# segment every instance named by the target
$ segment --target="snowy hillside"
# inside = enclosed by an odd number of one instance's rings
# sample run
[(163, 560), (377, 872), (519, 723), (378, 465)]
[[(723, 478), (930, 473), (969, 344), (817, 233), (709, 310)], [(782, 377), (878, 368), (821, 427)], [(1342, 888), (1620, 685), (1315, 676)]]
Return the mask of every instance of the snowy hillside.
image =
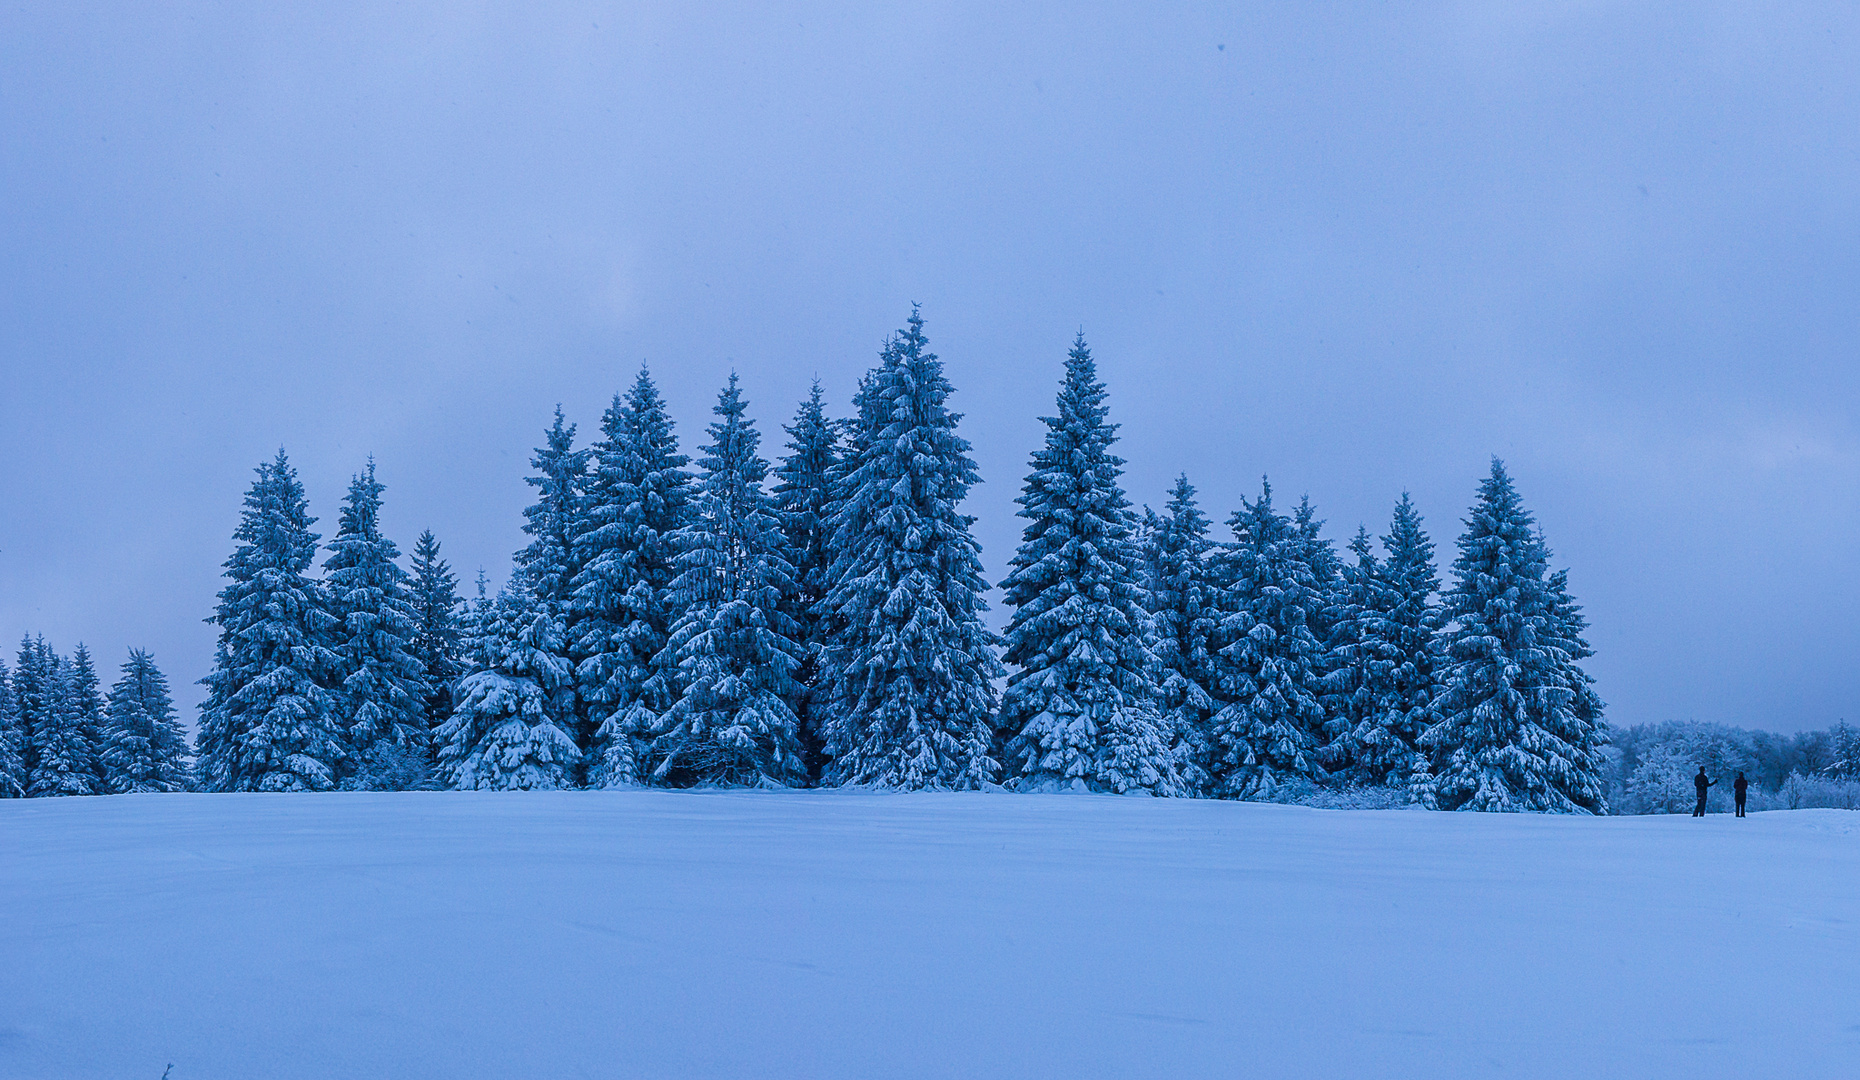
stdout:
[(1852, 1076), (1860, 1062), (1860, 814), (1836, 811), (1623, 819), (1340, 811), (1203, 801), (1079, 797), (635, 792), (519, 794), (156, 795), (0, 802), (0, 1077), (156, 1079), (171, 1061), (174, 1079), (337, 1077), (1504, 1077)]

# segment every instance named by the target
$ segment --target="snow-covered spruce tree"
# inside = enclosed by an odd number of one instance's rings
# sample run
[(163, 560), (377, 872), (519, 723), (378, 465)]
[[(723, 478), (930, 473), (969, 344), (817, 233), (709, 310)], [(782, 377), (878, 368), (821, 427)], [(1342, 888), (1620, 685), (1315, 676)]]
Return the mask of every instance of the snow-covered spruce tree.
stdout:
[(985, 585), (971, 519), (956, 509), (978, 477), (968, 443), (955, 433), (960, 416), (946, 408), (951, 389), (937, 356), (927, 350), (922, 318), (914, 308), (908, 327), (886, 345), (880, 366), (866, 374), (856, 400), (859, 425), (836, 492), (831, 580), (822, 611), (832, 630), (824, 657), (830, 704), (826, 731), (827, 782), (897, 788), (976, 788), (991, 781), (997, 765), (990, 755), (995, 698), (994, 679), (1003, 673), (983, 618)]
[[(514, 556), (515, 568), (509, 588), (526, 587), (537, 602), (539, 610), (556, 628), (556, 632), (538, 640), (548, 640), (572, 672), (581, 656), (574, 636), (580, 617), (573, 600), (573, 584), (582, 563), (574, 541), (584, 530), (584, 490), (591, 451), (573, 449), (577, 425), (567, 423), (558, 404), (551, 427), (545, 433), (545, 445), (536, 449), (530, 465), (537, 471), (525, 481), (537, 489), (537, 502), (525, 509), (523, 530), (533, 540)], [(552, 703), (551, 712), (584, 750), (590, 737), (573, 678), (551, 691), (559, 700)]]
[(423, 712), (429, 731), (442, 725), (451, 713), (455, 680), (464, 673), (460, 613), (462, 602), (457, 592), (458, 579), (441, 553), (441, 545), (430, 530), (424, 530), (416, 540), (409, 586), (416, 627), (410, 650), (423, 671)]
[(1839, 721), (1828, 730), (1828, 763), (1820, 770), (1824, 775), (1837, 779), (1850, 779), (1860, 775), (1860, 732), (1844, 720)]
[(167, 682), (147, 651), (132, 649), (109, 693), (106, 708), (106, 732), (103, 756), (116, 791), (127, 793), (186, 791), (190, 777), (185, 734), (175, 713)]
[(1599, 705), (1578, 665), (1581, 620), (1560, 579), (1546, 578), (1547, 552), (1501, 462), (1495, 458), (1458, 543), (1453, 586), (1444, 597), (1446, 688), (1438, 706), (1439, 718), (1421, 738), (1432, 758), (1433, 774), (1422, 794), (1440, 809), (1604, 813), (1604, 728)]
[(603, 440), (597, 444), (575, 551), (583, 567), (574, 580), (573, 603), (578, 616), (577, 677), (593, 743), (588, 770), (590, 787), (619, 787), (645, 782), (647, 739), (675, 698), (673, 660), (664, 650), (677, 609), (671, 595), (675, 535), (688, 518), (691, 482), (669, 413), (648, 371), (643, 367), (624, 401), (617, 396), (603, 417)]
[(377, 480), (372, 459), (364, 473), (353, 477), (325, 565), (328, 606), (337, 623), (332, 634), (340, 664), (340, 721), (351, 753), (345, 786), (362, 790), (403, 790), (425, 786), (431, 767), (428, 727), (424, 717), (425, 669), (413, 651), (419, 623), (405, 573), (398, 564), (398, 546), (380, 532), (379, 517), (385, 486)]
[(31, 732), (33, 765), (28, 778), (28, 795), (35, 797), (93, 795), (102, 793), (97, 786), (94, 752), (85, 718), (78, 705), (72, 664), (56, 655), (40, 641), (38, 668), (42, 686), (39, 718)]
[(33, 742), (33, 734), (39, 727), (45, 714), (49, 678), (48, 661), (50, 650), (44, 647), (43, 639), (24, 633), (21, 640), (12, 677), (13, 698), (21, 733), (22, 765), (28, 778), (36, 763), (36, 752)]
[(667, 646), (676, 664), (681, 695), (662, 719), (651, 745), (653, 781), (674, 786), (711, 785), (775, 787), (797, 786), (807, 779), (798, 719), (790, 704), (799, 689), (792, 676), (804, 653), (787, 602), (797, 589), (779, 516), (762, 485), (769, 466), (758, 454), (759, 434), (744, 416), (745, 407), (734, 373), (713, 411), (720, 419), (709, 426), (691, 520), (676, 536), (679, 551), (673, 592), (681, 613)]
[(801, 722), (801, 739), (810, 779), (818, 779), (825, 762), (821, 728), (825, 713), (821, 661), (829, 627), (821, 608), (827, 592), (830, 571), (834, 483), (841, 461), (840, 426), (826, 417), (820, 384), (815, 380), (808, 399), (801, 404), (793, 424), (785, 427), (790, 452), (774, 470), (779, 480), (771, 490), (794, 565), (797, 588), (788, 605), (799, 626), (798, 638), (805, 650), (795, 677), (801, 688), (796, 700), (796, 712)]
[(340, 662), (330, 643), (338, 621), (328, 613), (320, 585), (305, 575), (316, 555), (318, 539), (302, 488), (282, 449), (275, 460), (259, 465), (234, 537), (239, 544), (225, 565), (228, 584), (221, 590), (215, 615), (208, 620), (220, 627), (214, 670), (202, 681), (208, 688), (196, 737), (196, 769), (199, 785), (208, 791), (303, 791), (331, 789), (347, 756), (337, 679)]
[(103, 759), (105, 736), (104, 702), (100, 690), (100, 682), (93, 659), (84, 643), (79, 642), (67, 664), (69, 704), (78, 719), (82, 732), (85, 756), (91, 771), (90, 791), (95, 794), (109, 794), (120, 790), (115, 784)]
[(1379, 731), (1381, 709), (1393, 686), (1392, 674), (1399, 661), (1382, 630), (1382, 623), (1393, 603), (1367, 529), (1361, 526), (1348, 547), (1356, 561), (1342, 564), (1330, 608), (1323, 679), (1324, 739), (1319, 755), (1335, 777), (1357, 782), (1372, 782), (1375, 771), (1367, 760), (1361, 735)]
[(0, 798), (16, 798), (25, 796), (29, 777), (25, 757), (27, 733), (12, 686), (12, 681), (4, 663), (0, 661)]
[(1326, 603), (1311, 566), (1312, 543), (1296, 524), (1273, 509), (1270, 484), (1264, 484), (1259, 500), (1244, 505), (1229, 521), (1236, 539), (1221, 549), (1214, 563), (1222, 592), (1223, 613), (1217, 638), (1216, 694), (1223, 704), (1211, 721), (1212, 793), (1222, 798), (1265, 799), (1286, 780), (1315, 780), (1323, 774), (1315, 752), (1324, 714), (1320, 701), (1322, 646), (1311, 630), (1312, 616)]
[(1002, 698), (999, 726), (1005, 772), (1021, 790), (1072, 789), (1171, 795), (1179, 793), (1170, 735), (1157, 711), (1139, 553), (1131, 539), (1129, 504), (1118, 484), (1123, 460), (1109, 453), (1117, 427), (1107, 421), (1106, 391), (1081, 333), (1068, 354), (1055, 416), (1042, 418), (1048, 429), (1043, 447), (1034, 451), (1018, 514), (1029, 521), (1003, 589), (1013, 612), (1005, 637), (1004, 661), (1015, 666)]
[(561, 623), (529, 582), (517, 580), (490, 600), (482, 597), (473, 605), (468, 646), (473, 671), (460, 680), (453, 715), (435, 733), (440, 771), (448, 787), (463, 789), (558, 789), (572, 787), (580, 750), (563, 728), (563, 690), (573, 682), (573, 670), (562, 654)]
[(1374, 728), (1356, 733), (1365, 781), (1382, 784), (1410, 783), (1426, 775), (1427, 761), (1418, 741), (1433, 720), (1433, 705), (1439, 694), (1440, 641), (1439, 579), (1434, 560), (1434, 547), (1406, 491), (1394, 509), (1389, 533), (1380, 538), (1385, 554), (1381, 575), (1390, 606), (1377, 626), (1395, 661), (1388, 690)]
[(1170, 728), (1177, 771), (1186, 794), (1205, 794), (1209, 784), (1210, 720), (1218, 707), (1211, 690), (1216, 678), (1216, 659), (1212, 651), (1220, 617), (1218, 591), (1210, 577), (1209, 522), (1198, 506), (1193, 486), (1183, 474), (1175, 483), (1163, 515), (1157, 515), (1147, 531), (1147, 605), (1153, 620), (1161, 711)]

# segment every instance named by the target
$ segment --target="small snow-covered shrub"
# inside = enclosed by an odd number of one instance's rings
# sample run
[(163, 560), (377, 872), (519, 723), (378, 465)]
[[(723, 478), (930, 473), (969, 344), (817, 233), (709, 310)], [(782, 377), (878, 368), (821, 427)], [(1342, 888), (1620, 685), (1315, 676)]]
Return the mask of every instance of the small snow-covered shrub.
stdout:
[(1626, 782), (1626, 798), (1619, 812), (1630, 814), (1662, 814), (1689, 813), (1695, 805), (1694, 768), (1690, 759), (1670, 747), (1658, 746), (1645, 753)]
[(1817, 808), (1860, 809), (1860, 780), (1807, 776), (1795, 771), (1790, 775), (1779, 790), (1772, 794), (1765, 793), (1760, 804), (1756, 792), (1752, 792), (1751, 809), (1792, 809)]
[(1415, 805), (1407, 787), (1350, 785), (1335, 787), (1323, 787), (1301, 778), (1282, 780), (1274, 786), (1269, 802), (1308, 806), (1315, 808), (1349, 810), (1400, 809)]

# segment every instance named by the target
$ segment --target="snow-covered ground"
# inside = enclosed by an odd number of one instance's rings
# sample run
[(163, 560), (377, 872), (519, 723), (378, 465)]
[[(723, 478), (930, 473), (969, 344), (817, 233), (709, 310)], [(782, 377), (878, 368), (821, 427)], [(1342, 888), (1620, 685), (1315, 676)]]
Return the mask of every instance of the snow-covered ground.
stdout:
[(335, 1077), (1851, 1077), (1860, 1074), (1860, 812), (1610, 819), (1319, 810), (1212, 802), (1059, 796), (637, 793), (154, 796), (0, 801), (0, 1076), (156, 1079), (172, 1061), (173, 1079)]

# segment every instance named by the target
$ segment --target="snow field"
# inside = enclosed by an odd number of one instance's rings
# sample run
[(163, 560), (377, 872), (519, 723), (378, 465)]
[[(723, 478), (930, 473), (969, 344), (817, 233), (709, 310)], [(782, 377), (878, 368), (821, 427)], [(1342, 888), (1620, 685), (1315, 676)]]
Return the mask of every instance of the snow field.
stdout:
[(260, 1077), (1559, 1077), (1852, 1077), (1860, 1067), (1860, 815), (1839, 811), (1613, 819), (1312, 809), (1192, 800), (1062, 796), (628, 792), (165, 795), (0, 801), (0, 1078), (157, 1077), (173, 1061), (172, 1080)]

